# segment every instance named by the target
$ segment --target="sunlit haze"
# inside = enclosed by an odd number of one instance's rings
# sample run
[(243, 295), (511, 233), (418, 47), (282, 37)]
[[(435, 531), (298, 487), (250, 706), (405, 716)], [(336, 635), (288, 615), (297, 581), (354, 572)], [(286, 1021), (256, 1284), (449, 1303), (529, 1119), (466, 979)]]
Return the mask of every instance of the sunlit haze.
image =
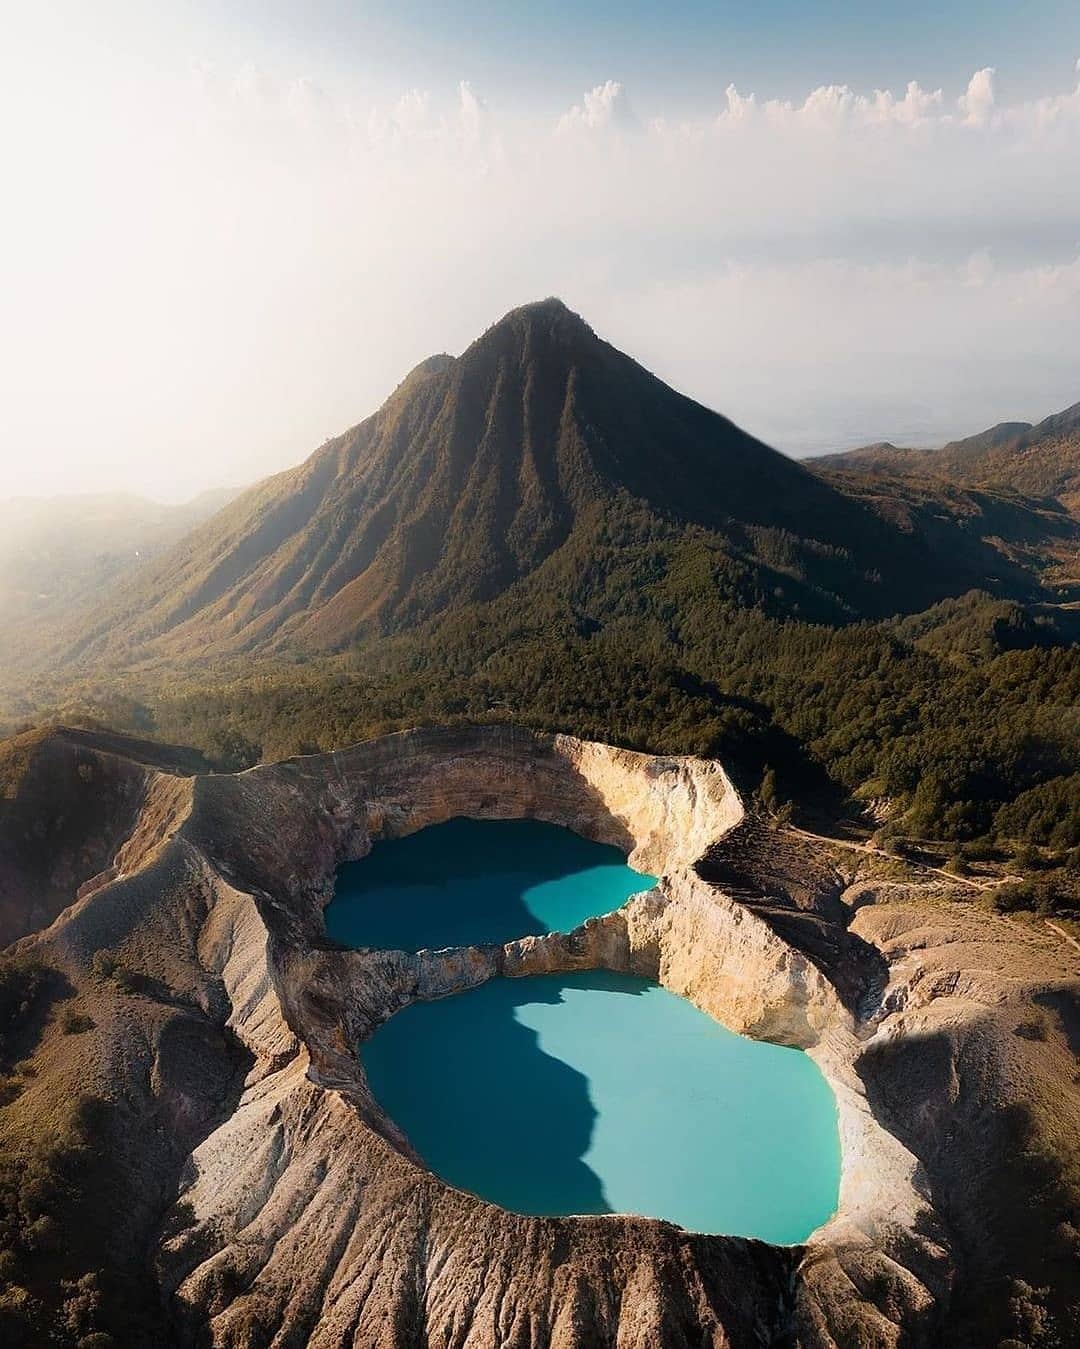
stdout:
[(41, 2), (6, 9), (0, 43), (4, 205), (0, 218), (0, 495), (122, 489), (174, 500), (280, 469), (371, 412), (412, 366), (435, 350), (456, 353), (511, 306), (554, 293), (663, 378), (793, 454), (882, 439), (927, 445), (1009, 418), (1036, 419), (1080, 399), (1080, 12), (1075, 5), (904, 6), (895, 18), (841, 5), (751, 5), (657, 7), (679, 32), (669, 45), (658, 16), (603, 4), (585, 21), (563, 3), (526, 16), (497, 5), (94, 4)]

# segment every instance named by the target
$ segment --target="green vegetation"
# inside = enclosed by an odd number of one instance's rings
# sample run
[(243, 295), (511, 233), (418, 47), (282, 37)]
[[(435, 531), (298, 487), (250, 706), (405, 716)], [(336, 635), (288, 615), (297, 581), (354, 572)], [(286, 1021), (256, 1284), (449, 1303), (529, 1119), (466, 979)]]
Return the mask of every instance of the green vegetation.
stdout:
[(1080, 773), (1052, 778), (1019, 794), (1012, 802), (1002, 807), (997, 813), (996, 824), (999, 831), (1006, 836), (1023, 839), (1058, 850), (1075, 849), (1080, 843)]
[(95, 976), (102, 980), (111, 979), (119, 967), (119, 960), (111, 952), (104, 950), (95, 951), (92, 961), (92, 969)]
[(71, 1035), (84, 1033), (94, 1028), (96, 1023), (90, 1015), (78, 1012), (71, 1008), (65, 1008), (61, 1016), (61, 1027), (65, 1034)]
[(885, 443), (827, 457), (825, 468), (876, 475), (886, 473), (946, 478), (959, 483), (986, 484), (1012, 489), (1029, 497), (1055, 497), (1075, 512), (1080, 503), (1080, 403), (1033, 425), (1026, 423), (1004, 423), (934, 451), (903, 449)]
[[(101, 1136), (103, 1103), (86, 1095), (75, 1102), (66, 1122), (55, 1131), (44, 1127), (28, 1154), (0, 1156), (0, 1343), (18, 1349), (47, 1344), (66, 1349), (108, 1349), (115, 1341), (99, 1329), (102, 1299), (99, 1276), (91, 1272), (66, 1280), (62, 1274), (71, 1262), (70, 1225), (81, 1196), (86, 1173), (93, 1165)], [(54, 1290), (62, 1285), (63, 1297), (58, 1299)]]
[(986, 893), (988, 902), (998, 913), (1008, 913), (1023, 910), (1032, 911), (1044, 917), (1075, 906), (1074, 890), (1055, 875), (1032, 881), (1007, 882)]
[(1078, 525), (1062, 507), (1001, 491), (910, 478), (875, 481), (860, 473), (811, 473), (665, 385), (604, 342), (556, 300), (512, 312), (455, 360), (441, 358), (414, 371), (375, 416), (322, 447), (302, 465), (252, 488), (58, 637), (52, 675), (38, 674), (33, 703), (10, 701), (9, 720), (53, 714), (198, 748), (224, 772), (430, 722), (508, 720), (656, 751), (722, 756), (771, 811), (886, 806), (892, 834), (956, 845), (1036, 846), (1060, 863), (1080, 842), (1080, 666), (1069, 578), (1050, 584), (1074, 556)]
[[(9, 958), (0, 960), (0, 1344), (7, 1348), (106, 1349), (119, 1346), (163, 1343), (155, 1290), (146, 1288), (142, 1273), (116, 1268), (108, 1246), (111, 1230), (138, 1193), (138, 1181), (122, 1199), (118, 1198), (116, 1160), (128, 1122), (121, 1111), (101, 1097), (73, 1092), (35, 1106), (30, 1130), (5, 1110), (38, 1075), (28, 1058), (11, 1063), (13, 1056), (35, 1046), (56, 998), (71, 997), (73, 991), (59, 972), (42, 963)], [(63, 1007), (55, 1022), (65, 1035), (80, 1035), (95, 1028), (94, 1019), (70, 1005)], [(119, 983), (128, 973), (113, 960), (110, 977)]]
[(0, 1072), (8, 1068), (19, 1051), (26, 1028), (49, 1001), (54, 990), (54, 972), (41, 961), (8, 957), (0, 960)]
[[(967, 862), (1026, 843), (1048, 850), (1063, 864), (1080, 844), (1080, 805), (1075, 765), (1080, 759), (1080, 653), (1040, 623), (1033, 646), (991, 648), (983, 658), (959, 660), (903, 635), (909, 620), (834, 628), (770, 616), (762, 610), (718, 601), (709, 549), (641, 542), (612, 551), (605, 572), (566, 562), (565, 575), (534, 578), (505, 598), (429, 624), (410, 637), (367, 642), (340, 657), (261, 663), (255, 675), (224, 665), (195, 677), (149, 676), (130, 712), (117, 713), (91, 690), (60, 714), (102, 719), (202, 749), (222, 771), (303, 752), (324, 751), (409, 725), (449, 721), (510, 720), (655, 751), (717, 755), (731, 763), (751, 791), (762, 782), (772, 806), (791, 801), (838, 810), (882, 797), (894, 803), (891, 833), (962, 843)], [(963, 604), (971, 632), (992, 633), (1000, 617), (999, 602), (975, 594)], [(636, 586), (626, 578), (645, 572), (648, 551), (650, 583)], [(940, 616), (930, 611), (918, 629), (923, 638)]]
[(142, 991), (145, 981), (143, 976), (125, 966), (112, 952), (102, 950), (95, 953), (92, 962), (92, 969), (95, 976), (103, 981), (110, 981), (122, 992), (133, 994)]

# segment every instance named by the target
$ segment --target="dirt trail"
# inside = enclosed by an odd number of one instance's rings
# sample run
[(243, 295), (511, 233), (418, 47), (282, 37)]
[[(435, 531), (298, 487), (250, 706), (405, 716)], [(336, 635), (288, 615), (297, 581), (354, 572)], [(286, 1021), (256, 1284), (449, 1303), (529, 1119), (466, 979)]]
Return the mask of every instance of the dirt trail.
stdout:
[[(789, 831), (806, 839), (892, 860), (899, 860), (875, 845), (821, 835), (789, 825)], [(985, 892), (1016, 878), (1011, 877), (982, 881), (952, 874), (944, 869), (925, 863), (903, 858), (904, 863), (909, 866), (940, 875), (949, 881), (967, 886), (980, 892)], [(1045, 925), (1080, 954), (1080, 942), (1056, 922), (1044, 918)]]
[(1002, 882), (997, 880), (980, 881), (952, 873), (943, 868), (904, 857), (900, 858), (875, 845), (818, 834), (793, 826), (788, 825), (790, 832), (809, 840), (881, 857), (887, 860), (900, 861), (911, 867), (938, 874), (953, 883), (964, 885), (981, 892), (994, 888)]
[(1080, 953), (1080, 942), (1058, 924), (1048, 919), (1045, 920), (1046, 925), (1072, 946)]

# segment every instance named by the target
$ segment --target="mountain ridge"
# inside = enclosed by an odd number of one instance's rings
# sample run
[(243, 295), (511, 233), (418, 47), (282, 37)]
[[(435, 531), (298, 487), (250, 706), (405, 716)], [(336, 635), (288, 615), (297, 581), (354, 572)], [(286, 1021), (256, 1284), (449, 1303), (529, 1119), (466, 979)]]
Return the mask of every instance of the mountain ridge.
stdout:
[(734, 597), (836, 622), (918, 608), (991, 579), (1014, 594), (1039, 589), (1028, 573), (962, 529), (956, 531), (947, 584), (941, 562), (930, 558), (918, 524), (892, 522), (876, 503), (836, 485), (752, 437), (720, 414), (677, 392), (603, 339), (560, 300), (550, 298), (510, 310), (457, 357), (438, 353), (415, 367), (374, 414), (320, 447), (304, 462), (249, 489), (119, 591), (68, 643), (66, 656), (92, 660), (110, 648), (184, 658), (275, 650), (339, 650), (364, 636), (403, 631), (458, 606), (489, 601), (530, 575), (575, 537), (592, 557), (611, 518), (636, 512), (640, 529), (704, 531), (723, 544)]
[(966, 486), (1010, 489), (1032, 498), (1055, 498), (1080, 519), (1080, 402), (1036, 422), (1001, 422), (974, 435), (951, 441), (937, 449), (912, 449), (881, 442), (804, 461), (818, 472), (887, 473), (944, 479)]

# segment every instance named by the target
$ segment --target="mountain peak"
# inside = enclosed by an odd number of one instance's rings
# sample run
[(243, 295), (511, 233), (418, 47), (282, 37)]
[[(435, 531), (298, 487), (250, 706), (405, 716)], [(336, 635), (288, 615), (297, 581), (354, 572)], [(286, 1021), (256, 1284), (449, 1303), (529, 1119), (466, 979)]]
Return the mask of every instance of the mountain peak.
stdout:
[(430, 356), (421, 361), (409, 371), (396, 387), (395, 396), (411, 389), (423, 380), (440, 375), (454, 365), (456, 359), (448, 353), (438, 353)]
[(1060, 412), (1045, 419), (1036, 426), (1028, 429), (1035, 431), (1057, 432), (1080, 429), (1080, 401)]
[(526, 303), (510, 310), (495, 326), (519, 316), (529, 321), (575, 320), (578, 324), (588, 327), (580, 315), (570, 309), (560, 297), (551, 296)]
[(455, 358), (447, 352), (433, 354), (417, 364), (407, 378), (414, 376), (440, 374), (453, 365)]
[(493, 342), (504, 346), (545, 339), (560, 345), (571, 345), (587, 341), (598, 342), (594, 331), (583, 318), (557, 297), (548, 297), (512, 309), (493, 325), (470, 347), (470, 351)]
[[(894, 611), (910, 598), (940, 599), (940, 581), (917, 542), (884, 524), (869, 507), (746, 434), (720, 415), (678, 393), (600, 337), (561, 300), (551, 297), (510, 310), (456, 359), (438, 355), (420, 364), (376, 414), (318, 451), (303, 467), (260, 484), (133, 582), (137, 591), (118, 598), (124, 638), (133, 645), (224, 654), (264, 648), (338, 649), (374, 632), (399, 632), (462, 607), (491, 600), (519, 584), (549, 585), (559, 565), (586, 570), (612, 546), (605, 532), (616, 518), (646, 532), (704, 540), (729, 590), (799, 606), (800, 613), (831, 617)], [(118, 620), (106, 613), (79, 642), (80, 651), (116, 641)], [(890, 581), (877, 579), (882, 555), (890, 555)]]

